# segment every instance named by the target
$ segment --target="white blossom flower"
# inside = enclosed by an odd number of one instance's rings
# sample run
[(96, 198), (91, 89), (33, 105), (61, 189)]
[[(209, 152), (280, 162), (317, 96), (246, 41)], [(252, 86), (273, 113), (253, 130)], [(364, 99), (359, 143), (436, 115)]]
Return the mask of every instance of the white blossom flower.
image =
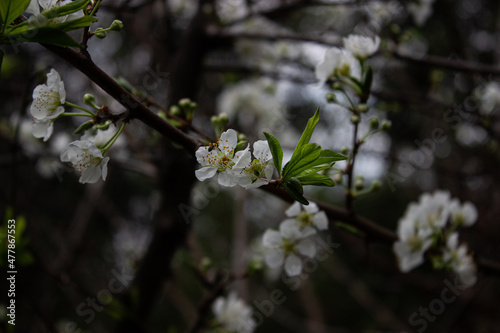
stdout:
[(343, 38), (343, 43), (345, 48), (357, 57), (361, 59), (365, 59), (374, 54), (378, 50), (380, 43), (380, 39), (377, 35), (373, 40), (372, 38), (358, 35), (350, 35), (346, 38)]
[(419, 1), (409, 3), (407, 8), (411, 15), (412, 15), (413, 19), (418, 26), (423, 26), (428, 19), (432, 14), (432, 6), (435, 0), (417, 0)]
[(241, 171), (238, 184), (245, 188), (255, 188), (267, 184), (272, 177), (274, 170), (273, 158), (267, 140), (259, 140), (254, 143), (253, 148), (253, 154), (255, 158), (248, 166)]
[(403, 218), (399, 220), (398, 228), (397, 232), (399, 240), (394, 243), (393, 249), (398, 258), (399, 269), (403, 272), (407, 272), (418, 266), (424, 262), (424, 252), (432, 245), (432, 241), (431, 237), (433, 232), (431, 228), (429, 227), (419, 225), (420, 207), (416, 204), (412, 203), (408, 207)]
[[(72, 2), (72, 0), (31, 0), (30, 4), (27, 9), (26, 12), (33, 15), (29, 18), (30, 24), (31, 24), (37, 27), (41, 27), (45, 26), (50, 23), (56, 24), (77, 19), (83, 17), (84, 15), (83, 11), (81, 10), (67, 15), (55, 17), (49, 20), (44, 16), (40, 14), (42, 13), (66, 5)], [(42, 12), (40, 12), (40, 5), (42, 8)]]
[(336, 76), (347, 76), (352, 77), (358, 80), (361, 80), (361, 68), (359, 62), (351, 52), (344, 49), (333, 47), (326, 51), (324, 60), (316, 66), (315, 71), (316, 77), (322, 85), (329, 79)]
[(450, 204), (449, 208), (450, 216), (452, 223), (458, 226), (469, 226), (473, 225), (476, 221), (478, 215), (476, 207), (470, 202), (466, 202), (461, 206), (458, 199), (453, 199)]
[(81, 172), (81, 176), (79, 180), (80, 183), (94, 183), (98, 181), (101, 176), (104, 181), (107, 175), (107, 164), (109, 160), (109, 157), (104, 157), (101, 151), (93, 142), (86, 140), (83, 141), (75, 141), (70, 143), (61, 153), (60, 157), (62, 162), (71, 162), (77, 171)]
[(42, 138), (45, 143), (51, 136), (53, 132), (53, 120), (48, 119), (40, 120), (33, 118), (32, 129), (31, 128), (32, 134), (35, 138)]
[(469, 287), (475, 284), (477, 280), (476, 271), (477, 270), (471, 255), (467, 255), (467, 246), (463, 244), (459, 246), (458, 243), (458, 233), (454, 232), (448, 237), (447, 242), (447, 247), (443, 254), (443, 261), (450, 264), (452, 269), (457, 275), (461, 281), (465, 286)]
[(256, 323), (252, 317), (252, 309), (247, 304), (237, 297), (237, 296), (234, 292), (229, 294), (227, 298), (219, 297), (215, 300), (212, 306), (212, 310), (219, 325), (220, 325), (229, 332), (240, 333), (249, 333), (253, 332), (256, 326)]
[(310, 227), (314, 227), (319, 230), (324, 230), (328, 229), (328, 219), (325, 212), (320, 210), (316, 203), (310, 201), (309, 205), (302, 205), (298, 202), (296, 202), (285, 211), (286, 216), (296, 223), (300, 228)]
[(497, 113), (500, 106), (500, 83), (496, 82), (489, 82), (483, 87), (477, 90), (479, 97), (480, 101), (480, 105), (479, 110), (481, 114), (486, 115), (491, 115)]
[(208, 146), (200, 147), (196, 152), (197, 161), (203, 166), (195, 172), (197, 179), (203, 181), (214, 176), (219, 172), (218, 181), (220, 185), (231, 187), (238, 184), (238, 177), (241, 171), (250, 164), (251, 159), (251, 155), (248, 147), (244, 150), (235, 153), (234, 151), (238, 141), (236, 131), (229, 129), (221, 134), (217, 142)]
[(299, 255), (301, 255), (312, 258), (316, 255), (316, 246), (313, 240), (307, 237), (317, 232), (311, 227), (299, 228), (294, 220), (285, 220), (280, 225), (280, 232), (268, 229), (263, 236), (263, 245), (269, 249), (265, 256), (266, 264), (272, 268), (281, 267), (284, 263), (285, 272), (290, 276), (296, 276), (300, 274), (302, 270), (302, 261)]
[(442, 229), (446, 224), (448, 220), (449, 216), (449, 208), (451, 201), (450, 197), (450, 193), (446, 191), (435, 191), (433, 194), (425, 193), (420, 197), (419, 204), (419, 215), (417, 218), (419, 222), (419, 227), (429, 227), (432, 229)]
[(30, 111), (34, 119), (32, 131), (33, 135), (38, 138), (43, 138), (46, 142), (51, 135), (53, 130), (53, 126), (52, 122), (61, 114), (64, 112), (64, 105), (66, 97), (64, 83), (61, 79), (59, 73), (54, 69), (52, 69), (47, 75), (47, 84), (38, 85), (33, 92), (33, 103), (31, 104)]

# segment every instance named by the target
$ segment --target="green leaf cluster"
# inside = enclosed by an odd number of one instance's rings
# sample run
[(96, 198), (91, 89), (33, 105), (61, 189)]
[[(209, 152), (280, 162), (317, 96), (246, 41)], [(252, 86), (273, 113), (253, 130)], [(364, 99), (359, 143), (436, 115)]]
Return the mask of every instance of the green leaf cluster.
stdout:
[(319, 120), (319, 109), (317, 109), (314, 115), (309, 120), (296, 146), (291, 158), (282, 169), (283, 152), (279, 141), (272, 135), (268, 133), (264, 133), (268, 141), (273, 158), (274, 164), (279, 173), (280, 178), (279, 183), (293, 198), (303, 204), (307, 205), (308, 201), (303, 196), (303, 185), (326, 186), (335, 186), (334, 182), (330, 177), (320, 174), (321, 171), (331, 168), (336, 161), (345, 160), (346, 156), (327, 149), (322, 149), (317, 143), (309, 143), (315, 128)]
[(0, 44), (8, 44), (24, 42), (33, 42), (56, 45), (64, 47), (66, 46), (83, 48), (82, 46), (69, 36), (66, 32), (86, 27), (98, 20), (94, 17), (89, 15), (76, 19), (58, 23), (50, 23), (49, 20), (77, 12), (86, 8), (90, 0), (79, 0), (73, 1), (65, 5), (42, 12), (41, 14), (49, 23), (45, 26), (40, 27), (34, 26), (30, 20), (26, 20), (18, 24), (12, 24), (27, 8), (30, 4), (30, 0), (0, 0)]

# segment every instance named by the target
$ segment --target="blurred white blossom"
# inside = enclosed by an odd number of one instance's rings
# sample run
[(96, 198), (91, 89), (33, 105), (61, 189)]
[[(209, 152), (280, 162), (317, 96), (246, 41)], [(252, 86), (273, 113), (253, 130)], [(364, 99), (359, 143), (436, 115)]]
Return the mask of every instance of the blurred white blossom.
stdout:
[(377, 35), (373, 38), (357, 35), (349, 35), (348, 37), (343, 39), (344, 48), (349, 51), (357, 57), (361, 59), (365, 59), (377, 52), (380, 45), (380, 39)]
[(333, 47), (326, 51), (323, 61), (318, 64), (315, 69), (316, 78), (320, 81), (320, 84), (324, 84), (330, 78), (341, 76), (352, 77), (358, 80), (361, 80), (361, 67), (359, 62), (351, 52), (347, 50)]
[(419, 26), (423, 26), (433, 13), (432, 6), (435, 0), (418, 0), (413, 2), (408, 3), (407, 8), (409, 12), (413, 18), (414, 22)]
[(285, 213), (288, 218), (293, 221), (300, 228), (313, 227), (319, 230), (324, 230), (328, 229), (328, 219), (324, 211), (320, 211), (316, 203), (310, 201), (309, 205), (303, 205), (296, 201), (294, 204), (287, 209)]
[(228, 332), (235, 333), (252, 333), (257, 325), (252, 317), (252, 309), (242, 300), (238, 298), (236, 294), (233, 292), (226, 297), (218, 297), (214, 302), (212, 306), (212, 310), (219, 325)]
[(454, 232), (448, 238), (447, 242), (447, 246), (443, 254), (443, 262), (450, 264), (453, 271), (458, 276), (461, 281), (465, 286), (469, 287), (475, 284), (477, 280), (476, 272), (477, 270), (471, 255), (467, 254), (467, 246), (463, 244), (459, 246), (458, 243), (458, 233)]
[(476, 91), (479, 96), (480, 101), (480, 105), (479, 110), (481, 114), (486, 115), (491, 115), (497, 113), (500, 106), (500, 83), (493, 81), (488, 83), (483, 87), (480, 88)]
[(279, 232), (274, 230), (269, 229), (264, 233), (263, 240), (263, 244), (268, 250), (266, 253), (265, 258), (267, 265), (273, 268), (284, 266), (285, 272), (290, 276), (296, 276), (300, 274), (302, 270), (302, 262), (301, 255), (306, 257), (313, 258), (316, 253), (316, 244), (309, 236), (315, 234), (316, 230), (309, 226), (301, 228), (296, 224), (294, 220), (285, 220), (280, 225)]

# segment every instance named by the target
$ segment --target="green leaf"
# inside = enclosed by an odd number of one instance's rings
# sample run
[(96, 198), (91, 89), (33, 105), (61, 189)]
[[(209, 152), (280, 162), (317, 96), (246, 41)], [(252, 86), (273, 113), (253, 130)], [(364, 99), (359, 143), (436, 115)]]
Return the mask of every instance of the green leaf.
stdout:
[(4, 27), (2, 31), (24, 12), (27, 8), (29, 6), (30, 0), (0, 0), (0, 16), (4, 24)]
[(55, 17), (63, 16), (71, 14), (83, 9), (86, 8), (90, 0), (77, 0), (69, 3), (63, 6), (53, 8), (53, 9), (43, 12), (43, 15), (49, 19), (51, 19)]
[(77, 19), (55, 24), (50, 23), (42, 28), (32, 26), (29, 21), (25, 21), (19, 25), (13, 26), (6, 32), (10, 35), (19, 35), (23, 34), (35, 36), (40, 29), (56, 29), (65, 32), (79, 29), (88, 26), (92, 23), (97, 21), (96, 17), (85, 16)]
[(29, 34), (13, 35), (9, 35), (8, 38), (0, 39), (0, 43), (5, 43), (4, 40), (9, 43), (30, 42), (35, 42), (45, 44), (50, 44), (63, 47), (69, 46), (82, 48), (82, 46), (74, 40), (68, 35), (64, 32), (56, 29), (50, 28), (42, 28), (38, 30), (36, 35)]
[(309, 143), (301, 147), (300, 152), (296, 151), (289, 162), (285, 166), (283, 170), (283, 179), (286, 180), (298, 173), (299, 173), (306, 168), (312, 163), (320, 156), (321, 152), (321, 147), (314, 143)]
[(291, 160), (293, 160), (294, 156), (299, 153), (303, 145), (308, 144), (316, 126), (319, 120), (319, 107), (318, 107), (314, 115), (309, 119), (305, 129), (304, 130), (299, 140), (292, 156)]
[(288, 181), (284, 183), (284, 188), (291, 197), (295, 200), (305, 205), (308, 205), (309, 203), (303, 196), (303, 189), (302, 185), (299, 180), (293, 177), (288, 180)]
[(307, 168), (295, 174), (294, 175), (295, 178), (300, 179), (303, 177), (307, 176), (310, 174), (317, 173), (326, 169), (328, 169), (333, 165), (331, 164), (323, 164), (318, 166), (308, 165)]
[(324, 164), (339, 161), (345, 160), (348, 158), (347, 157), (341, 154), (328, 149), (324, 149), (323, 151), (322, 149), (320, 156), (318, 157), (316, 165)]
[(279, 141), (272, 135), (268, 133), (264, 132), (264, 136), (265, 135), (269, 145), (273, 159), (274, 164), (281, 178), (281, 171), (283, 156), (283, 152)]
[(334, 182), (330, 177), (316, 173), (311, 173), (301, 177), (297, 177), (303, 186), (304, 185), (325, 186), (331, 187), (336, 186)]

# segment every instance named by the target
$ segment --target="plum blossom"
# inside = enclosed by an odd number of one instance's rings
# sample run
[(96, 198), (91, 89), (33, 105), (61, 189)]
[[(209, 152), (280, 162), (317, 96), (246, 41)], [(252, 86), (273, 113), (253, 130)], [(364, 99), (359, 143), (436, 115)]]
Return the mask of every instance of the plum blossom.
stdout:
[(413, 19), (418, 26), (423, 26), (428, 19), (429, 19), (432, 14), (432, 6), (435, 0), (417, 0), (419, 1), (409, 3), (407, 8)]
[(403, 217), (399, 222), (397, 232), (399, 240), (394, 243), (393, 249), (398, 258), (399, 269), (403, 272), (407, 272), (422, 264), (424, 261), (424, 252), (431, 247), (433, 241), (431, 238), (433, 232), (431, 228), (419, 226), (420, 207), (415, 204), (411, 204), (408, 208)]
[(489, 82), (483, 87), (477, 90), (477, 94), (479, 95), (480, 105), (479, 110), (481, 114), (486, 115), (492, 115), (498, 112), (500, 105), (500, 83), (496, 82)]
[(64, 83), (61, 79), (59, 73), (54, 69), (52, 69), (47, 75), (47, 83), (39, 85), (33, 90), (33, 103), (31, 104), (30, 111), (34, 120), (32, 130), (32, 134), (37, 138), (43, 138), (46, 142), (53, 132), (53, 121), (64, 112), (64, 105), (66, 101), (66, 93)]
[(461, 206), (458, 199), (453, 199), (450, 204), (449, 208), (451, 221), (454, 224), (458, 226), (472, 226), (476, 222), (478, 214), (475, 206), (470, 202), (466, 202)]
[[(72, 0), (31, 0), (26, 12), (33, 15), (29, 18), (31, 24), (37, 27), (41, 27), (45, 26), (50, 23), (57, 24), (62, 23), (80, 18), (84, 16), (84, 14), (82, 10), (77, 11), (77, 12), (62, 16), (60, 16), (49, 19), (42, 15), (43, 13), (48, 11), (68, 4), (72, 2)], [(40, 7), (42, 7), (42, 11), (40, 13)]]
[(238, 141), (236, 131), (229, 129), (221, 134), (217, 142), (208, 146), (200, 147), (196, 152), (197, 161), (203, 166), (195, 172), (197, 179), (203, 181), (212, 177), (219, 173), (218, 178), (219, 185), (230, 187), (237, 185), (239, 173), (250, 164), (251, 158), (249, 147), (241, 151), (235, 153), (235, 149)]
[(254, 143), (253, 148), (253, 154), (255, 158), (250, 164), (241, 171), (238, 184), (247, 189), (259, 187), (266, 184), (271, 180), (274, 170), (274, 165), (272, 162), (273, 158), (267, 140), (259, 140)]
[(107, 164), (110, 158), (108, 157), (104, 157), (101, 151), (92, 141), (83, 140), (81, 141), (76, 141), (69, 143), (67, 147), (61, 152), (60, 156), (61, 162), (71, 162), (73, 166), (77, 171), (81, 172), (81, 176), (79, 182), (83, 184), (88, 183), (96, 183), (101, 177), (105, 181), (107, 174)]
[(346, 38), (343, 38), (343, 42), (345, 49), (351, 52), (355, 56), (360, 59), (365, 59), (369, 57), (374, 54), (378, 50), (380, 43), (380, 39), (377, 35), (373, 40), (372, 38), (358, 35), (350, 35)]
[(315, 71), (316, 77), (322, 85), (329, 79), (333, 77), (344, 76), (352, 77), (358, 80), (361, 80), (361, 67), (359, 62), (351, 52), (347, 50), (333, 47), (326, 51), (324, 60), (316, 66)]
[(290, 276), (296, 276), (300, 274), (302, 270), (302, 262), (300, 255), (312, 258), (316, 255), (316, 246), (313, 240), (307, 237), (316, 232), (314, 228), (308, 226), (302, 229), (296, 224), (294, 220), (285, 220), (280, 225), (279, 231), (269, 229), (264, 233), (263, 240), (263, 244), (268, 250), (265, 257), (266, 262), (269, 267), (274, 268), (284, 265), (285, 272)]
[(475, 284), (477, 280), (476, 271), (477, 270), (472, 258), (472, 256), (467, 254), (467, 246), (463, 244), (459, 246), (458, 243), (458, 233), (454, 232), (448, 237), (447, 242), (447, 246), (443, 254), (443, 261), (449, 264), (454, 272), (465, 286), (469, 287)]
[(244, 302), (238, 298), (236, 294), (233, 292), (226, 297), (218, 297), (214, 302), (212, 306), (212, 310), (219, 325), (229, 332), (242, 333), (249, 333), (253, 332), (256, 326), (256, 323), (252, 317), (252, 309)]
[(288, 208), (285, 212), (286, 216), (298, 226), (302, 229), (306, 227), (313, 227), (319, 230), (324, 230), (328, 229), (328, 219), (324, 211), (320, 211), (316, 203), (310, 201), (309, 205), (303, 205), (296, 201), (293, 205)]
[(435, 230), (442, 229), (446, 224), (449, 217), (449, 208), (451, 200), (450, 197), (450, 193), (446, 191), (435, 191), (433, 194), (425, 193), (420, 197), (417, 217), (419, 225), (419, 227), (424, 228), (428, 227)]

